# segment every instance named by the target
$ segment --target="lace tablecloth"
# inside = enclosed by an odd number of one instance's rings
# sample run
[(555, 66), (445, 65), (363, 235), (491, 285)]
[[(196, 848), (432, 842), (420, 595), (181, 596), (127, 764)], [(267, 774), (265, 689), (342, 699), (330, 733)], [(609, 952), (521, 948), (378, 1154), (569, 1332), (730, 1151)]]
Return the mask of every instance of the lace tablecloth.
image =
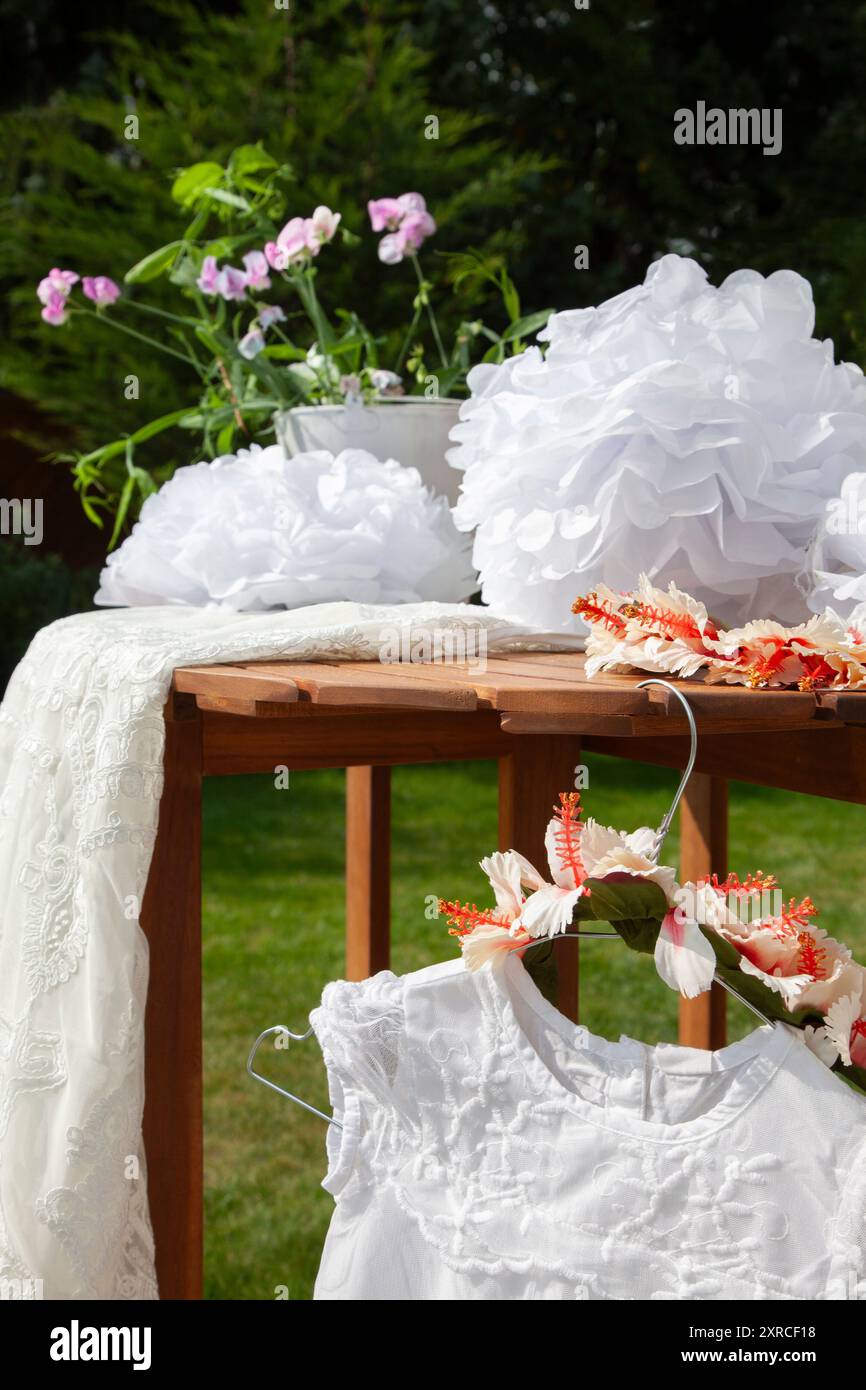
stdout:
[(569, 644), (568, 638), (547, 642), (474, 606), (427, 604), (389, 608), (337, 602), (279, 614), (238, 615), (182, 608), (133, 609), (75, 616), (40, 631), (13, 676), (0, 712), (0, 1288), (11, 1298), (147, 1299), (157, 1297), (141, 1128), (144, 1095), (143, 1024), (148, 972), (147, 944), (137, 920), (157, 829), (164, 741), (163, 706), (175, 667), (197, 663), (274, 658), (378, 658), (384, 634), (410, 628), (413, 642), (432, 628), (483, 628), (489, 651)]

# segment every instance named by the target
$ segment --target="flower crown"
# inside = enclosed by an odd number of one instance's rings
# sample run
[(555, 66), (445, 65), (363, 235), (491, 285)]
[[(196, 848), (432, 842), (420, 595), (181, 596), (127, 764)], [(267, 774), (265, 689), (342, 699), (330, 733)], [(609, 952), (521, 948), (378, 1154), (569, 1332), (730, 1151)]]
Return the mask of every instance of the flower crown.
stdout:
[(480, 861), (492, 889), (495, 906), (488, 908), (441, 899), (438, 906), (459, 942), (467, 968), (474, 971), (543, 940), (551, 941), (579, 922), (608, 922), (632, 950), (653, 954), (658, 972), (667, 985), (689, 998), (709, 990), (716, 972), (767, 1017), (801, 1028), (806, 1043), (820, 1058), (866, 1092), (866, 969), (854, 961), (849, 950), (812, 923), (817, 911), (811, 899), (783, 901), (775, 877), (757, 873), (740, 880), (735, 873), (722, 880), (715, 875), (679, 886), (674, 869), (657, 863), (658, 833), (647, 826), (627, 834), (582, 817), (578, 792), (562, 793), (545, 835), (550, 882), (516, 851), (496, 852)]
[(866, 639), (856, 610), (847, 624), (830, 609), (793, 628), (771, 620), (755, 620), (738, 629), (718, 629), (703, 604), (670, 584), (667, 592), (653, 587), (646, 575), (641, 575), (635, 591), (618, 594), (601, 584), (591, 593), (576, 600), (571, 608), (591, 627), (586, 648), (586, 673), (589, 678), (603, 671), (637, 669), (686, 677), (701, 674), (706, 683), (741, 684), (751, 688), (844, 689), (866, 689)]

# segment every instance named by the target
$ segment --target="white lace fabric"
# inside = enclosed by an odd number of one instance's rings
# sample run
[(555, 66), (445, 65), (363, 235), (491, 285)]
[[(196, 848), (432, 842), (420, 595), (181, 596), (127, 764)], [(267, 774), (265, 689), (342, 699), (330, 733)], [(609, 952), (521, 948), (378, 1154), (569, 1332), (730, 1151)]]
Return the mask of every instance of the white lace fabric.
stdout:
[(668, 1045), (650, 1048), (626, 1038), (611, 1044), (568, 1022), (545, 1001), (514, 956), (471, 975), (458, 960), (399, 979), (387, 971), (367, 983), (330, 985), (312, 1019), (328, 1067), (332, 1102), (346, 1128), (329, 1130), (327, 1187), (336, 1200), (314, 1296), (322, 1300), (488, 1300), (724, 1300), (846, 1299), (866, 1297), (866, 1105), (809, 1052), (793, 1029), (765, 1027), (716, 1054)]
[(148, 972), (147, 945), (138, 921), (157, 827), (164, 742), (163, 707), (174, 669), (180, 665), (267, 658), (377, 658), (385, 632), (405, 634), (408, 646), (432, 630), (484, 630), (490, 651), (549, 646), (477, 607), (431, 603), (387, 607), (333, 602), (291, 612), (248, 615), (165, 607), (80, 615), (40, 631), (13, 676), (0, 711), (0, 1282), (8, 1298), (144, 1299), (157, 1297), (141, 1131), (143, 1100), (143, 1022)]

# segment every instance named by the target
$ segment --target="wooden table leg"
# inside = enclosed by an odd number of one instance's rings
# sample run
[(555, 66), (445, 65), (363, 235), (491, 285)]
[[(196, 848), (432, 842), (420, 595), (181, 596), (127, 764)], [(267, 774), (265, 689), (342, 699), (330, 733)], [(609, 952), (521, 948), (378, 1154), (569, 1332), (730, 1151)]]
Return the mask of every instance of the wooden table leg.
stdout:
[[(692, 775), (681, 803), (680, 816), (681, 842), (681, 882), (685, 883), (713, 873), (723, 877), (727, 874), (728, 838), (728, 787), (725, 779), (697, 772)], [(681, 1044), (693, 1047), (715, 1050), (724, 1046), (726, 1041), (726, 994), (717, 984), (710, 991), (692, 1000), (680, 999), (679, 1036)]]
[[(513, 752), (499, 760), (499, 848), (518, 850), (547, 877), (547, 859), (544, 844), (544, 833), (560, 792), (574, 789), (575, 771), (580, 759), (580, 740), (573, 736), (515, 735)], [(578, 943), (566, 940), (557, 947), (559, 987), (558, 1007), (563, 1014), (577, 1022), (578, 1015)]]
[(346, 979), (362, 980), (388, 967), (390, 962), (390, 898), (391, 768), (386, 766), (357, 766), (346, 769)]
[(140, 921), (149, 943), (149, 983), (145, 1022), (145, 1103), (143, 1123), (150, 1212), (155, 1241), (160, 1299), (201, 1299), (203, 1274), (203, 1152), (201, 955), (201, 720), (197, 711), (188, 711), (191, 717), (174, 719), (167, 707), (163, 795), (160, 803), (158, 832)]

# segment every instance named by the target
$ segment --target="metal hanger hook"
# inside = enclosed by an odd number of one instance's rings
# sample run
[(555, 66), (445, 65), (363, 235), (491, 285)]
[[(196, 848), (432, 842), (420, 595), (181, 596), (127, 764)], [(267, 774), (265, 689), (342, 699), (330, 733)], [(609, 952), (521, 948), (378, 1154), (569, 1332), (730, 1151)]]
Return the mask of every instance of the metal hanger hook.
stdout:
[(278, 1033), (295, 1041), (305, 1041), (313, 1035), (312, 1025), (305, 1033), (295, 1033), (283, 1025), (276, 1025), (263, 1031), (255, 1041), (248, 1057), (246, 1069), (250, 1076), (311, 1113), (340, 1129), (344, 1128), (340, 1121), (311, 1105), (299, 1097), (289, 1092), (255, 1070), (253, 1064), (260, 1046), (267, 1037)]
[(660, 686), (672, 693), (683, 707), (689, 725), (691, 746), (688, 761), (671, 805), (663, 819), (656, 836), (651, 857), (657, 862), (664, 841), (668, 833), (676, 811), (693, 770), (697, 754), (698, 735), (694, 715), (689, 702), (681, 691), (670, 682), (660, 678), (651, 678), (638, 683), (637, 688), (642, 689), (649, 686)]

